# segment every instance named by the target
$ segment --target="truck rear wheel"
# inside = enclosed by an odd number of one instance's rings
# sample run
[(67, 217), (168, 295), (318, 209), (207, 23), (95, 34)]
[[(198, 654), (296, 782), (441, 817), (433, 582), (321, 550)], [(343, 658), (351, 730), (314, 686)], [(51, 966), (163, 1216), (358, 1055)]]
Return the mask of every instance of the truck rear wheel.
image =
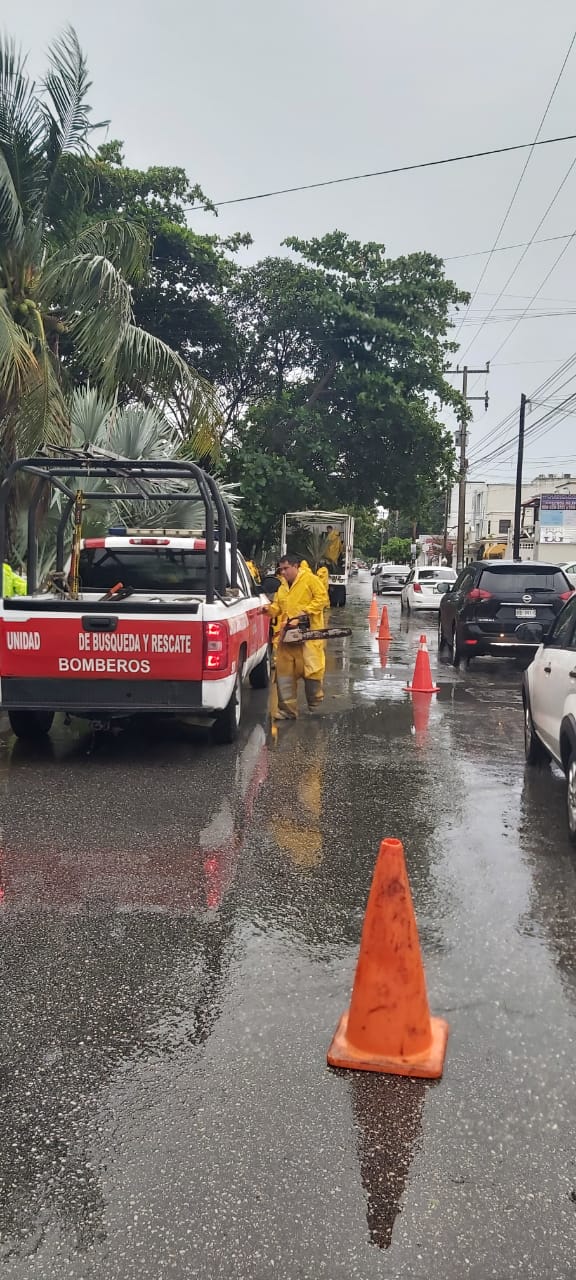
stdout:
[(249, 679), (252, 688), (257, 689), (264, 689), (268, 688), (270, 681), (271, 661), (270, 646), (268, 646), (264, 657), (260, 662), (250, 673)]
[(214, 740), (221, 745), (234, 742), (238, 735), (242, 711), (242, 681), (243, 669), (240, 665), (237, 675), (233, 691), (229, 702), (223, 710), (217, 714), (213, 727)]
[(346, 603), (346, 586), (335, 585), (337, 586), (329, 586), (329, 595), (331, 607), (344, 607)]
[(50, 732), (55, 714), (50, 711), (41, 711), (15, 710), (8, 713), (9, 722), (13, 732), (20, 740), (36, 741), (46, 736)]

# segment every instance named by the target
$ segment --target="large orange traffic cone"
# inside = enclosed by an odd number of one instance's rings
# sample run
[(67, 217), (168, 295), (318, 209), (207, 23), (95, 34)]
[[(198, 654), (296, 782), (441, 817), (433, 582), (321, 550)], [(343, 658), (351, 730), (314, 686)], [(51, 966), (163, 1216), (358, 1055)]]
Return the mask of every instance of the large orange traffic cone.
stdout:
[(387, 606), (383, 605), (378, 636), (378, 640), (391, 640), (392, 636), (390, 630)]
[(375, 594), (373, 594), (369, 611), (368, 616), (369, 620), (376, 619), (378, 618), (378, 606)]
[(387, 839), (381, 842), (365, 916), (350, 1008), (343, 1014), (328, 1053), (329, 1066), (426, 1078), (439, 1078), (442, 1073), (449, 1029), (444, 1020), (430, 1016), (419, 941), (402, 846), (399, 840)]
[(439, 686), (434, 685), (432, 679), (426, 636), (421, 634), (412, 683), (404, 686), (405, 691), (412, 693), (435, 693), (439, 691)]

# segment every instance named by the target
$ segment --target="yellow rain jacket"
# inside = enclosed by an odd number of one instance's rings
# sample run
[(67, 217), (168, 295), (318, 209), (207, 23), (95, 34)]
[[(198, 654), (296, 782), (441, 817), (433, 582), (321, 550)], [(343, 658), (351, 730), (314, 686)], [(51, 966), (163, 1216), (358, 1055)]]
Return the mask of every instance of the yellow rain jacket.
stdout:
[[(329, 570), (324, 566), (320, 566), (316, 575), (323, 585), (329, 601)], [(327, 626), (326, 617), (323, 625)]]
[(2, 594), (4, 598), (16, 595), (27, 595), (27, 582), (25, 578), (15, 573), (7, 562), (3, 563), (2, 582)]
[(250, 573), (254, 581), (258, 585), (260, 585), (261, 581), (260, 573), (257, 567), (253, 561), (247, 559), (246, 563)]
[(287, 621), (304, 613), (310, 617), (310, 630), (322, 629), (324, 625), (324, 611), (329, 605), (328, 594), (324, 585), (308, 566), (301, 566), (297, 576), (291, 586), (283, 582), (269, 608), (270, 616), (278, 621), (276, 669), (277, 684), (281, 711), (295, 717), (297, 713), (296, 685), (299, 678), (304, 678), (309, 705), (315, 704), (322, 699), (322, 682), (325, 669), (325, 646), (323, 640), (307, 640), (303, 644), (285, 645), (280, 642), (279, 634)]
[(336, 565), (344, 551), (344, 544), (341, 535), (336, 529), (332, 529), (326, 536), (325, 544), (326, 552), (326, 558), (332, 563)]

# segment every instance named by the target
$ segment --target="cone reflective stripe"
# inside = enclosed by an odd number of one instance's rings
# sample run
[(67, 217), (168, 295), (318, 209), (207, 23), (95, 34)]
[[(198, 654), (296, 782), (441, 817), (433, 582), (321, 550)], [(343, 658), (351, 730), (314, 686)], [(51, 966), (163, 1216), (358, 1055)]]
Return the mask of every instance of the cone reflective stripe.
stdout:
[(439, 686), (434, 685), (432, 679), (429, 654), (425, 635), (421, 635), (417, 654), (412, 683), (404, 686), (405, 691), (412, 693), (435, 693), (439, 691)]
[(350, 1007), (341, 1019), (328, 1053), (328, 1062), (330, 1066), (425, 1078), (438, 1078), (442, 1074), (449, 1028), (444, 1020), (430, 1016), (419, 941), (402, 846), (399, 840), (386, 839), (381, 844), (368, 901)]
[(390, 640), (392, 637), (390, 630), (387, 607), (385, 604), (382, 609), (382, 613), (380, 623), (379, 634), (378, 636), (379, 640)]
[(373, 594), (369, 611), (368, 618), (378, 620), (378, 607), (375, 595)]

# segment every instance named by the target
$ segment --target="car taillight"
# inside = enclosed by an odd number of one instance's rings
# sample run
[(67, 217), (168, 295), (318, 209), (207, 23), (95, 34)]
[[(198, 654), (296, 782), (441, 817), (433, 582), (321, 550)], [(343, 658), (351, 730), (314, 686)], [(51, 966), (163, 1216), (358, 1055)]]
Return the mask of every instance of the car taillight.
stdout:
[(492, 593), (480, 588), (475, 588), (468, 592), (466, 599), (470, 602), (477, 602), (488, 599), (492, 597)]
[(563, 601), (566, 601), (571, 598), (574, 593), (574, 589), (570, 589), (565, 592), (560, 594), (559, 598)]
[(415, 593), (422, 593), (422, 588), (420, 584), (421, 583), (415, 582), (413, 584), (413, 589)]
[(204, 653), (203, 666), (206, 671), (218, 671), (225, 670), (229, 663), (229, 636), (227, 624), (223, 622), (209, 622), (204, 624), (203, 634), (204, 638)]

